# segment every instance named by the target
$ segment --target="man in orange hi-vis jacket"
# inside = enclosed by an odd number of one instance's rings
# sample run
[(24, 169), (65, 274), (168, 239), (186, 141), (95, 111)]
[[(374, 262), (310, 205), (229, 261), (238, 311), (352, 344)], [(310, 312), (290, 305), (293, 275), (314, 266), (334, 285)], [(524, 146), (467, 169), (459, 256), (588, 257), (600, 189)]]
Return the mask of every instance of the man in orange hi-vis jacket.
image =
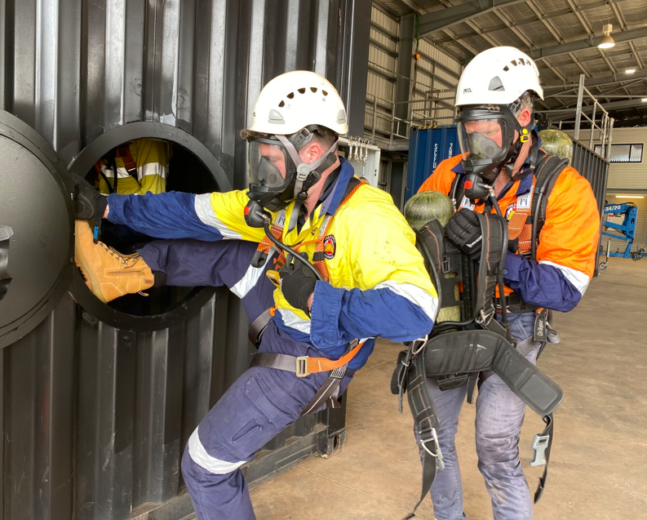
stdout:
[[(461, 155), (444, 160), (418, 191), (434, 190), (450, 195), (458, 211), (446, 226), (447, 236), (467, 253), (477, 253), (481, 247), (481, 230), (474, 212), (499, 211), (508, 222), (509, 244), (504, 270), (508, 307), (508, 319), (519, 351), (534, 364), (543, 344), (534, 340), (534, 328), (539, 308), (565, 312), (572, 310), (581, 299), (594, 273), (595, 255), (599, 237), (600, 218), (596, 201), (589, 183), (573, 168), (568, 166), (559, 173), (547, 199), (545, 217), (536, 244), (532, 244), (533, 193), (545, 155), (534, 129), (533, 100), (544, 97), (536, 65), (527, 55), (511, 46), (488, 49), (474, 58), (465, 69), (457, 86), (458, 127)], [(486, 373), (481, 375), (475, 425), (478, 465), (491, 498), (495, 520), (530, 520), (533, 516), (531, 495), (520, 464), (518, 446), (525, 405), (498, 376)], [(437, 520), (464, 520), (462, 485), (454, 441), (459, 414), (468, 386), (441, 391), (435, 379), (428, 379), (428, 386), (440, 419), (439, 444), (444, 457), (445, 470), (438, 473), (430, 491)]]

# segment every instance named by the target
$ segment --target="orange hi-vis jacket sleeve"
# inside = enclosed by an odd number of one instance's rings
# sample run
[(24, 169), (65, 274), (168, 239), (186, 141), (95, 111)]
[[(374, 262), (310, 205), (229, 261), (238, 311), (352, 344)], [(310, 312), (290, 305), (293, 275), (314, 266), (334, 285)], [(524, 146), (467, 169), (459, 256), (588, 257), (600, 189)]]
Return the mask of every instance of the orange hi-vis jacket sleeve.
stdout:
[(424, 182), (419, 189), (418, 193), (426, 191), (437, 191), (448, 195), (456, 175), (452, 170), (455, 167), (461, 162), (463, 156), (459, 155), (444, 160), (438, 165), (436, 169)]
[[(505, 262), (504, 279), (507, 287), (511, 289), (527, 303), (560, 311), (569, 311), (577, 305), (586, 290), (594, 272), (600, 233), (600, 216), (596, 200), (589, 182), (569, 165), (558, 177), (548, 199), (545, 222), (540, 233), (536, 262), (508, 252)], [(461, 155), (444, 160), (418, 191), (434, 190), (449, 194), (456, 174), (453, 170), (461, 162)], [(514, 212), (518, 198), (528, 192), (519, 193), (521, 181), (516, 181), (499, 200), (502, 213), (509, 219)], [(470, 205), (470, 209), (482, 212), (485, 205)], [(465, 198), (461, 204), (466, 205)]]

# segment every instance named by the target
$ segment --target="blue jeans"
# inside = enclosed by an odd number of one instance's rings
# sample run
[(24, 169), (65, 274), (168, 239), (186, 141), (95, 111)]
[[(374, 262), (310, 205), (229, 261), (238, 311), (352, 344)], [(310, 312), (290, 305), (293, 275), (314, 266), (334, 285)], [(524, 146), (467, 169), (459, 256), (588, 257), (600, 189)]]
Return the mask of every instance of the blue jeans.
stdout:
[[(480, 386), (476, 403), (476, 449), (478, 457), (478, 467), (485, 480), (486, 488), (491, 497), (494, 520), (532, 520), (533, 516), (531, 495), (520, 463), (518, 445), (525, 412), (525, 403), (511, 391), (498, 375), (491, 374)], [(466, 385), (451, 390), (441, 391), (434, 379), (427, 379), (428, 388), (433, 399), (440, 423), (438, 434), (439, 444), (444, 457), (445, 469), (438, 473), (431, 489), (435, 517), (439, 520), (458, 520), (467, 518), (463, 511), (463, 495), (461, 475), (456, 452), (455, 437), (457, 431), (459, 414), (467, 391)], [(513, 335), (519, 343), (532, 335), (535, 316), (532, 312), (511, 316), (510, 322)], [(534, 364), (539, 350), (539, 342), (525, 357)]]

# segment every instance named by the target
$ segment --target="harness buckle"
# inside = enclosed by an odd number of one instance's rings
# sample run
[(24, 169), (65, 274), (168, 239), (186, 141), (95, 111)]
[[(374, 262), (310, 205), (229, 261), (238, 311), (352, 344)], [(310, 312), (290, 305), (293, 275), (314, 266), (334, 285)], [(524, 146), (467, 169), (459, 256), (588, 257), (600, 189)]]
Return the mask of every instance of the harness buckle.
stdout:
[(531, 462), (531, 466), (539, 466), (546, 465), (547, 461), (545, 455), (546, 450), (550, 444), (550, 434), (545, 435), (537, 434), (534, 439), (532, 443), (533, 454), (533, 458)]
[(309, 356), (301, 356), (296, 358), (296, 368), (295, 370), (296, 376), (301, 378), (309, 376), (308, 366), (308, 362)]
[[(426, 440), (420, 439), (421, 445), (426, 452), (431, 456), (436, 459), (436, 466), (438, 471), (442, 471), (445, 467), (442, 452), (440, 448), (438, 439), (436, 429), (432, 427), (431, 430), (431, 434), (432, 438)], [(433, 442), (435, 452), (432, 452), (425, 444)]]
[(493, 309), (486, 315), (483, 309), (480, 310), (480, 315), (474, 319), (479, 324), (487, 326), (489, 324), (497, 310)]

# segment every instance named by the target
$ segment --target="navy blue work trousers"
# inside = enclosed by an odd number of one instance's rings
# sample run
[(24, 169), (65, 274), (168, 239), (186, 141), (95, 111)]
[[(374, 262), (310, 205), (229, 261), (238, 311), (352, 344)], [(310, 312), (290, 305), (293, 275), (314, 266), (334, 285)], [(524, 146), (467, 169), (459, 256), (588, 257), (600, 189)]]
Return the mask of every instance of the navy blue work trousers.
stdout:
[[(328, 373), (319, 373), (300, 378), (293, 373), (268, 368), (254, 367), (244, 372), (226, 392), (201, 422), (190, 438), (182, 460), (182, 472), (194, 505), (198, 520), (255, 520), (247, 486), (240, 469), (245, 463), (253, 459), (255, 453), (274, 437), (297, 419), (327, 378)], [(198, 285), (235, 287), (246, 274), (257, 245), (249, 242), (227, 241), (210, 243), (191, 240), (154, 241), (138, 250), (146, 262), (154, 271), (165, 272), (167, 285), (189, 286)], [(296, 341), (279, 329), (272, 319), (262, 338), (259, 352), (281, 352), (295, 356), (321, 356), (311, 344)], [(272, 305), (272, 292), (274, 287), (264, 274), (242, 299), (250, 321)], [(344, 392), (355, 371), (348, 370), (341, 384), (340, 393)], [(264, 270), (272, 266), (270, 261)]]

